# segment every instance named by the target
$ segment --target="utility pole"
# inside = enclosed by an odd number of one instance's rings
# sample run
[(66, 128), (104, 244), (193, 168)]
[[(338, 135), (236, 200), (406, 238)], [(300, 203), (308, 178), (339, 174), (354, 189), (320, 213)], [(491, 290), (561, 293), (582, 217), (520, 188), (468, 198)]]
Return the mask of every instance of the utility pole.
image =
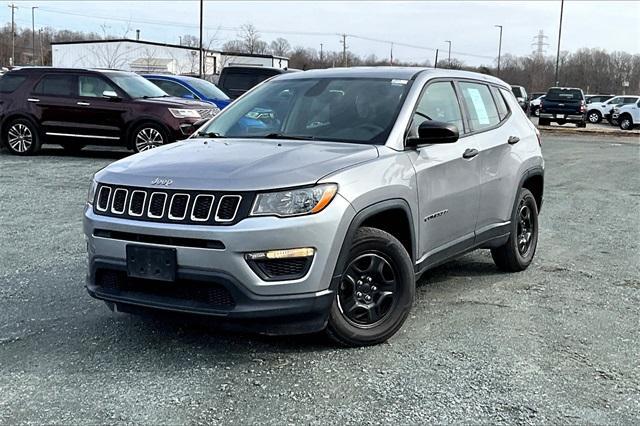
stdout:
[(434, 68), (437, 68), (438, 64), (438, 57), (439, 49), (436, 49), (435, 57)]
[(12, 52), (10, 60), (10, 66), (14, 66), (15, 64), (15, 22), (14, 15), (15, 9), (19, 8), (16, 6), (12, 3), (12, 4), (8, 6), (12, 9), (11, 14), (11, 32), (12, 48)]
[(38, 31), (39, 37), (39, 49), (40, 55), (39, 53), (40, 59), (40, 65), (44, 65), (44, 61), (42, 43), (42, 29), (41, 27)]
[(202, 78), (203, 70), (203, 6), (204, 0), (200, 0), (200, 26), (199, 31), (200, 29), (199, 44), (199, 77)]
[(323, 43), (320, 43), (320, 62), (323, 63)]
[(494, 27), (500, 28), (499, 45), (498, 59), (497, 66), (497, 75), (499, 78), (500, 74), (501, 54), (502, 34), (503, 30), (503, 26), (501, 25), (494, 25)]
[(390, 65), (393, 66), (393, 43), (391, 43), (390, 46)]
[(450, 69), (451, 67), (451, 43), (453, 43), (449, 40), (445, 40), (446, 43), (448, 43), (448, 65)]
[(35, 49), (35, 15), (34, 13), (38, 6), (30, 8), (32, 9), (32, 55), (31, 64), (35, 64), (36, 60)]
[(346, 39), (347, 35), (346, 34), (342, 34), (342, 40), (341, 42), (343, 46), (343, 66), (346, 67), (347, 67), (347, 48)]
[(559, 62), (560, 56), (561, 36), (563, 13), (564, 0), (561, 0), (561, 7), (560, 16), (559, 31), (558, 35), (557, 54), (556, 60), (555, 75), (555, 83), (557, 87), (559, 84)]

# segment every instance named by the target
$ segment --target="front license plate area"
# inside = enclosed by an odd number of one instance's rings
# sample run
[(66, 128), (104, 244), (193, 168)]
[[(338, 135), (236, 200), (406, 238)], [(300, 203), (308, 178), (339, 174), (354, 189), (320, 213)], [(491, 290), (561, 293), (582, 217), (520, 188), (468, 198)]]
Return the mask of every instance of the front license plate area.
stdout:
[(127, 245), (126, 249), (127, 259), (127, 273), (129, 277), (163, 281), (175, 281), (177, 267), (176, 250), (168, 248), (161, 248)]

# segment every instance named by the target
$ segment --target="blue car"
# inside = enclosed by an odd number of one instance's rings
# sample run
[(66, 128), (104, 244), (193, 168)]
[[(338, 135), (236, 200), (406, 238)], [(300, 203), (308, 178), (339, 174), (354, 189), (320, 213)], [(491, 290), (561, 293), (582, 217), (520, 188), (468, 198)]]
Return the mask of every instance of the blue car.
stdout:
[[(168, 94), (172, 96), (203, 101), (215, 106), (219, 109), (214, 111), (214, 115), (233, 101), (227, 95), (211, 82), (196, 77), (169, 75), (142, 75), (147, 79), (159, 87)], [(252, 111), (238, 123), (242, 126), (245, 133), (250, 132), (252, 129), (259, 132), (268, 127), (263, 118), (254, 115), (256, 111)]]
[(142, 76), (154, 83), (168, 94), (172, 96), (190, 99), (195, 99), (212, 104), (221, 109), (227, 106), (231, 101), (229, 97), (211, 82), (196, 77), (169, 75), (144, 75)]

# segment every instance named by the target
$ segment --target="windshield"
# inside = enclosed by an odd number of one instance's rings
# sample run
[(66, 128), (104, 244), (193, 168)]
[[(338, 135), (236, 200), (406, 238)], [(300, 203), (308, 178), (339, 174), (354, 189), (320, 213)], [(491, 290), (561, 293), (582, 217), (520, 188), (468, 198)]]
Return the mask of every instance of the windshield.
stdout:
[(169, 95), (153, 83), (139, 75), (131, 73), (105, 73), (110, 79), (132, 98), (148, 98), (169, 96)]
[(334, 141), (377, 144), (383, 144), (391, 130), (410, 84), (408, 80), (400, 80), (373, 78), (318, 78), (316, 79), (292, 79), (274, 80), (259, 87), (241, 99), (231, 104), (204, 129), (199, 133), (219, 135), (221, 137), (269, 137)]
[(212, 83), (208, 81), (196, 78), (186, 78), (184, 81), (193, 87), (207, 98), (211, 99), (215, 99), (228, 100), (228, 96)]
[(583, 95), (581, 90), (575, 89), (550, 89), (545, 98), (549, 100), (565, 101), (578, 100), (583, 100)]

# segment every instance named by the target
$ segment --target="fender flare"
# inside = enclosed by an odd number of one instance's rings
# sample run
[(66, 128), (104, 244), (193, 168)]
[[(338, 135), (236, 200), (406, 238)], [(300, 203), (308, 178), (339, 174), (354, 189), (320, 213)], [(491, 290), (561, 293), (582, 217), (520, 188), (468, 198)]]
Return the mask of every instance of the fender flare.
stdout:
[(537, 176), (541, 176), (543, 183), (543, 188), (541, 196), (541, 201), (539, 206), (538, 204), (538, 213), (541, 211), (544, 192), (544, 170), (542, 166), (534, 166), (524, 172), (520, 179), (517, 187), (515, 193), (513, 204), (512, 213), (512, 218), (517, 208), (518, 201), (520, 189), (524, 187), (525, 181), (532, 177)]
[(405, 200), (401, 198), (389, 199), (377, 202), (366, 207), (357, 212), (353, 218), (348, 228), (340, 250), (330, 285), (331, 290), (336, 291), (341, 278), (342, 272), (346, 264), (351, 247), (357, 231), (365, 220), (375, 215), (384, 211), (399, 208), (405, 212), (410, 229), (411, 241), (411, 253), (409, 253), (412, 263), (415, 261), (416, 241), (416, 233), (414, 228), (413, 217), (409, 203)]

